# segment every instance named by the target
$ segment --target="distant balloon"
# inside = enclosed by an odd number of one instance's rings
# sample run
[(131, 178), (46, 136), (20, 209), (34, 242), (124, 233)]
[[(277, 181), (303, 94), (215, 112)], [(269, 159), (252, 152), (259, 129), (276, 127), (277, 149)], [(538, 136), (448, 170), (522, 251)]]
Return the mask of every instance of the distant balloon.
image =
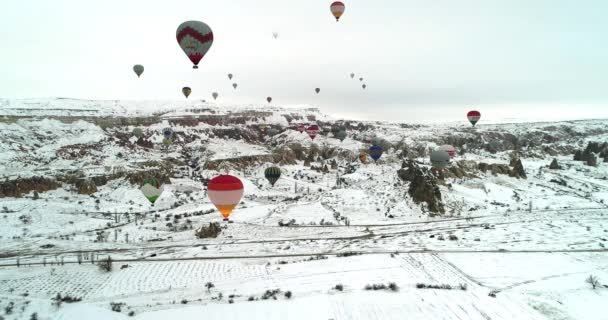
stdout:
[(234, 74), (230, 73), (226, 76), (228, 76), (229, 80), (232, 80), (233, 76), (233, 75)]
[(149, 178), (144, 180), (140, 188), (140, 190), (147, 199), (153, 204), (159, 198), (162, 193), (163, 189), (163, 184), (157, 179), (153, 178)]
[(219, 96), (217, 92), (213, 92), (212, 95), (213, 99), (216, 100), (218, 96)]
[(278, 130), (274, 128), (270, 128), (268, 131), (268, 135), (272, 137), (273, 136), (275, 136), (278, 132)]
[(188, 98), (192, 91), (190, 87), (183, 87), (182, 90), (182, 92), (186, 98)]
[(315, 88), (315, 91), (318, 95), (320, 92), (320, 88)]
[(441, 150), (436, 150), (431, 153), (430, 157), (431, 163), (433, 167), (438, 169), (442, 169), (448, 166), (450, 162), (450, 157), (448, 153), (448, 152)]
[(351, 73), (350, 76), (352, 80), (355, 76), (355, 73)]
[(373, 137), (371, 140), (371, 144), (375, 146), (379, 146), (381, 144), (382, 140), (381, 138), (377, 137)]
[(266, 179), (270, 182), (272, 186), (274, 186), (276, 182), (277, 182), (281, 175), (281, 169), (277, 167), (270, 167), (266, 169), (265, 170), (264, 174)]
[(363, 84), (362, 87), (364, 89), (366, 89), (367, 85), (366, 87), (366, 84)]
[(343, 14), (345, 10), (345, 4), (339, 1), (335, 1), (330, 5), (330, 9), (332, 14), (336, 19), (336, 21), (339, 21), (340, 18)]
[(210, 27), (202, 21), (186, 21), (177, 28), (176, 34), (177, 42), (193, 64), (193, 68), (197, 69), (199, 63), (211, 47), (213, 42), (213, 33)]
[(233, 83), (232, 85), (234, 89), (237, 89), (238, 85), (237, 83)]
[(359, 81), (363, 81), (364, 79), (365, 78), (361, 77), (360, 76)]
[(163, 137), (166, 139), (171, 139), (173, 135), (173, 130), (171, 128), (167, 127), (162, 130)]
[(134, 128), (132, 132), (132, 135), (139, 139), (140, 138), (143, 136), (143, 130), (140, 128)]
[(277, 32), (273, 32), (272, 36), (273, 36), (274, 39), (277, 39), (279, 35)]
[(137, 64), (133, 66), (133, 70), (136, 74), (139, 78), (144, 71), (144, 69), (143, 65)]
[(382, 147), (375, 145), (374, 145), (369, 148), (369, 154), (371, 158), (375, 161), (376, 161), (382, 156), (383, 152), (383, 151)]
[(272, 97), (267, 97), (266, 100), (269, 104), (270, 103), (272, 102)]
[(312, 140), (314, 140), (317, 135), (318, 135), (319, 131), (320, 131), (318, 126), (316, 125), (312, 125), (308, 127), (307, 126), (306, 131), (307, 133)]
[(467, 113), (467, 117), (470, 122), (474, 127), (479, 120), (481, 116), (480, 112), (474, 110)]
[(305, 126), (303, 125), (298, 125), (297, 130), (301, 133), (305, 131)]
[(207, 185), (208, 195), (211, 201), (220, 212), (224, 218), (227, 221), (229, 216), (235, 207), (239, 204), (244, 192), (244, 188), (241, 180), (236, 177), (229, 175), (221, 175), (212, 179)]
[(454, 158), (454, 157), (456, 153), (456, 149), (451, 145), (443, 145), (439, 147), (438, 150), (442, 150), (447, 152), (449, 154), (450, 158)]
[(346, 131), (342, 130), (335, 134), (335, 137), (341, 141), (342, 142), (347, 136), (347, 135)]

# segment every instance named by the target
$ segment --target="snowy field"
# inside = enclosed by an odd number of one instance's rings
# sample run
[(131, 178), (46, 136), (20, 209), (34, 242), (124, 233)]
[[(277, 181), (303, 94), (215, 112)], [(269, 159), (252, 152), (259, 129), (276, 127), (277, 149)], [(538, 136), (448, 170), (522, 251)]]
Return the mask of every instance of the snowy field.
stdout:
[[(478, 172), (466, 178), (451, 178), (438, 186), (447, 212), (432, 217), (407, 194), (407, 184), (397, 176), (402, 160), (395, 149), (387, 150), (378, 163), (359, 164), (354, 172), (346, 173), (346, 161), (325, 173), (312, 170), (301, 161), (281, 166), (284, 174), (273, 188), (264, 178), (264, 170), (271, 163), (253, 163), (243, 169), (227, 166), (227, 171), (243, 180), (246, 195), (232, 214), (230, 223), (224, 222), (207, 197), (202, 183), (188, 176), (173, 179), (154, 206), (126, 179), (110, 180), (91, 195), (78, 194), (72, 185), (65, 184), (57, 189), (18, 197), (0, 197), (0, 319), (30, 319), (32, 312), (42, 319), (405, 319), (608, 319), (604, 310), (608, 295), (608, 165), (600, 160), (598, 167), (587, 166), (565, 151), (553, 156), (540, 151), (543, 147), (584, 149), (588, 141), (607, 142), (606, 119), (575, 122), (479, 125), (476, 133), (508, 133), (522, 138), (552, 134), (557, 140), (526, 148), (521, 158), (528, 179)], [(41, 116), (134, 116), (136, 108), (164, 112), (165, 117), (182, 116), (197, 103), (183, 106), (113, 102), (42, 100), (0, 100), (1, 116), (35, 116), (1, 121), (0, 170), (3, 180), (39, 176), (51, 177), (78, 169), (92, 177), (118, 169), (135, 171), (139, 163), (149, 160), (176, 162), (188, 148), (205, 147), (200, 163), (272, 155), (275, 147), (296, 144), (312, 149), (313, 143), (306, 134), (289, 129), (256, 142), (213, 136), (211, 124), (175, 128), (179, 140), (195, 135), (199, 140), (176, 143), (167, 148), (142, 148), (119, 141), (116, 134), (129, 132), (134, 128), (105, 129), (85, 120), (68, 123)], [(357, 153), (368, 145), (359, 137), (376, 136), (395, 144), (402, 141), (410, 146), (436, 147), (447, 134), (466, 139), (473, 131), (463, 123), (411, 126), (377, 122), (366, 133), (350, 132), (344, 142), (319, 134), (313, 145)], [(273, 107), (266, 123), (276, 126), (288, 126), (281, 114), (315, 115), (317, 120), (334, 121), (314, 109)], [(508, 165), (509, 153), (472, 149), (454, 159)], [(219, 221), (223, 230), (217, 238), (196, 239), (193, 229)], [(151, 141), (162, 142), (160, 130), (169, 123), (164, 118), (144, 129)], [(206, 106), (223, 114), (257, 107)], [(96, 262), (109, 256), (114, 260), (112, 272), (101, 271)], [(80, 298), (81, 302), (53, 304), (56, 294)], [(593, 274), (601, 283), (594, 291), (585, 280)], [(560, 170), (547, 169), (553, 157), (563, 166)], [(85, 150), (76, 158), (63, 150)], [(427, 157), (418, 157), (421, 166), (430, 167)], [(206, 169), (201, 175), (211, 177), (220, 172)], [(338, 173), (345, 183), (336, 188)], [(335, 217), (348, 217), (349, 225)], [(252, 120), (246, 126), (263, 124)], [(279, 225), (295, 219), (291, 226)]]

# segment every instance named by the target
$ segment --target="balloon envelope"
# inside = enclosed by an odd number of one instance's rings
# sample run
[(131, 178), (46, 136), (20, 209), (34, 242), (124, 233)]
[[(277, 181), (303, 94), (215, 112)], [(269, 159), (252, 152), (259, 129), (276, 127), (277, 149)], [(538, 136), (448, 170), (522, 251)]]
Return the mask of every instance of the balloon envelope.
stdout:
[(272, 97), (267, 97), (266, 100), (269, 104), (270, 103), (272, 102)]
[(138, 64), (133, 66), (133, 70), (139, 78), (144, 71), (144, 69), (143, 65)]
[(239, 204), (244, 192), (244, 188), (241, 180), (236, 177), (229, 175), (221, 175), (212, 179), (207, 185), (208, 195), (211, 201), (222, 215), (226, 220), (235, 207)]
[(233, 83), (232, 85), (234, 89), (237, 89), (238, 84), (237, 83)]
[(138, 138), (141, 138), (143, 135), (143, 130), (140, 128), (135, 128), (134, 130), (133, 128), (132, 135)]
[(165, 139), (170, 139), (173, 135), (173, 130), (170, 128), (164, 128), (162, 131), (162, 133)]
[(272, 186), (274, 186), (276, 182), (277, 182), (281, 175), (281, 171), (280, 168), (276, 167), (270, 167), (266, 169), (264, 173), (266, 179), (270, 182)]
[(341, 141), (342, 141), (346, 138), (347, 134), (346, 131), (338, 131), (340, 132), (336, 133), (336, 138), (340, 140)]
[(336, 19), (336, 21), (339, 21), (340, 18), (343, 14), (345, 10), (345, 4), (339, 1), (334, 1), (330, 6), (330, 10), (332, 14)]
[(355, 77), (355, 74), (353, 73), (350, 74), (351, 79)]
[(183, 87), (182, 90), (182, 92), (186, 98), (188, 98), (192, 91), (190, 87)]
[(454, 158), (454, 157), (456, 153), (456, 149), (451, 145), (443, 145), (439, 147), (438, 150), (441, 150), (447, 152), (450, 157), (450, 158)]
[(320, 88), (315, 88), (315, 91), (318, 95), (320, 91)]
[(229, 80), (232, 80), (233, 76), (233, 74), (229, 73), (228, 76)]
[(297, 130), (301, 133), (305, 131), (305, 126), (303, 125), (298, 125)]
[(438, 169), (442, 169), (448, 166), (450, 162), (450, 158), (449, 153), (443, 150), (436, 150), (431, 153), (430, 157), (431, 163), (433, 167)]
[(362, 87), (364, 89), (366, 89), (367, 85), (366, 87), (366, 84), (363, 84)]
[(213, 100), (217, 99), (218, 95), (218, 93), (217, 92), (213, 92), (212, 95), (212, 97), (215, 99)]
[(382, 156), (383, 152), (383, 151), (382, 147), (374, 145), (375, 146), (370, 147), (369, 150), (369, 154), (372, 158), (375, 162), (376, 161)]
[(153, 178), (149, 178), (145, 180), (144, 181), (140, 189), (140, 190), (147, 199), (148, 199), (153, 205), (158, 198), (159, 198), (162, 193), (163, 189), (163, 184), (157, 179)]
[(318, 134), (319, 132), (320, 131), (318, 126), (316, 125), (312, 125), (307, 128), (306, 127), (306, 131), (309, 136), (313, 141)]
[(210, 27), (202, 21), (186, 21), (177, 28), (176, 35), (177, 41), (184, 52), (193, 64), (193, 68), (197, 69), (199, 63), (211, 47), (213, 42), (213, 33)]
[(480, 112), (473, 110), (474, 111), (470, 111), (467, 113), (467, 117), (470, 122), (474, 127), (477, 122), (478, 122), (481, 116)]

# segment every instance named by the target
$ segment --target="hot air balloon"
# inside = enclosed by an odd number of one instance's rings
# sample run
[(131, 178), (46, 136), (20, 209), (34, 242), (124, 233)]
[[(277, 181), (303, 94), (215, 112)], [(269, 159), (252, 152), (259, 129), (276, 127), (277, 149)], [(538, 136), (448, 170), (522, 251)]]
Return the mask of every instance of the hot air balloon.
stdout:
[(233, 76), (233, 75), (234, 74), (230, 73), (226, 76), (228, 76), (229, 80), (232, 80)]
[(272, 97), (267, 97), (266, 100), (269, 104), (270, 103), (272, 102)]
[(171, 138), (173, 135), (173, 131), (172, 129), (167, 127), (162, 130), (162, 133), (165, 139), (171, 139)]
[(236, 177), (229, 175), (221, 175), (212, 179), (207, 185), (208, 195), (211, 201), (222, 215), (225, 221), (227, 221), (230, 214), (239, 203), (243, 195), (244, 189), (241, 180)]
[(305, 126), (303, 125), (298, 125), (297, 130), (301, 133), (305, 131)]
[(382, 140), (381, 138), (377, 137), (373, 137), (371, 140), (371, 144), (375, 146), (379, 146), (381, 144)]
[(312, 125), (308, 127), (307, 126), (306, 131), (307, 133), (312, 140), (314, 140), (317, 135), (318, 135), (319, 131), (319, 127), (316, 125)]
[(430, 158), (432, 166), (437, 169), (442, 169), (448, 166), (450, 162), (450, 158), (449, 153), (443, 150), (436, 150), (431, 153)]
[(355, 73), (351, 73), (350, 75), (351, 79), (354, 79), (355, 75)]
[(192, 91), (190, 87), (183, 87), (182, 90), (182, 92), (186, 98), (188, 98)]
[(320, 92), (320, 88), (315, 88), (315, 91), (318, 95)]
[(218, 96), (218, 93), (217, 92), (213, 92), (212, 95), (213, 99), (216, 100)]
[(278, 37), (278, 33), (277, 32), (273, 32), (272, 36), (273, 36), (274, 39), (277, 39)]
[(359, 155), (359, 160), (363, 163), (367, 163), (367, 154), (365, 152), (361, 152)]
[(362, 87), (364, 89), (366, 89), (367, 85), (366, 87), (366, 84), (363, 84)]
[(143, 130), (140, 128), (134, 128), (132, 132), (132, 135), (139, 139), (140, 138), (143, 136)]
[(470, 122), (474, 127), (476, 124), (479, 120), (481, 116), (480, 112), (476, 111), (472, 110), (474, 111), (470, 111), (467, 113), (467, 117)]
[(335, 1), (330, 5), (330, 9), (332, 14), (336, 19), (336, 21), (339, 21), (340, 17), (341, 17), (345, 10), (345, 4), (339, 1)]
[(277, 167), (270, 167), (266, 169), (265, 170), (264, 174), (266, 179), (270, 182), (272, 186), (274, 186), (276, 182), (277, 182), (281, 175), (281, 169)]
[(232, 85), (234, 89), (237, 89), (238, 85), (237, 83), (233, 83)]
[(162, 193), (163, 189), (163, 185), (160, 181), (160, 180), (153, 178), (149, 178), (145, 180), (144, 180), (140, 189), (140, 190), (147, 199), (148, 199), (153, 205), (158, 198), (159, 198)]
[(368, 152), (371, 158), (375, 161), (376, 161), (382, 156), (383, 152), (383, 151), (382, 147), (375, 145), (374, 145), (370, 147)]
[(341, 142), (345, 139), (347, 135), (346, 131), (342, 130), (335, 134), (335, 137), (341, 141)]
[(456, 149), (451, 145), (443, 145), (439, 147), (438, 150), (442, 150), (447, 152), (449, 154), (450, 158), (454, 158), (454, 157), (456, 153)]
[(139, 78), (144, 71), (144, 69), (143, 65), (137, 64), (133, 66), (133, 70), (136, 74)]
[(213, 42), (213, 33), (210, 27), (202, 21), (186, 21), (177, 28), (176, 34), (177, 42), (193, 64), (193, 68), (197, 69), (199, 63), (211, 47)]
[(278, 132), (278, 130), (274, 128), (270, 128), (268, 131), (268, 135), (272, 137), (273, 136), (275, 136)]
[(363, 81), (363, 79), (365, 78), (361, 77), (360, 76), (359, 81)]

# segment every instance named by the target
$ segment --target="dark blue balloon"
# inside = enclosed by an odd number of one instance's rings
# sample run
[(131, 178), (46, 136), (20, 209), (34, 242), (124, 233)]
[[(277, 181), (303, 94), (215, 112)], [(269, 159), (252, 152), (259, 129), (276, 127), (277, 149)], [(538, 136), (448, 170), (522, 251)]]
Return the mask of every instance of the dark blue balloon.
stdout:
[(382, 147), (374, 145), (375, 146), (370, 147), (369, 150), (369, 154), (374, 161), (376, 161), (382, 156), (383, 152), (383, 151)]

